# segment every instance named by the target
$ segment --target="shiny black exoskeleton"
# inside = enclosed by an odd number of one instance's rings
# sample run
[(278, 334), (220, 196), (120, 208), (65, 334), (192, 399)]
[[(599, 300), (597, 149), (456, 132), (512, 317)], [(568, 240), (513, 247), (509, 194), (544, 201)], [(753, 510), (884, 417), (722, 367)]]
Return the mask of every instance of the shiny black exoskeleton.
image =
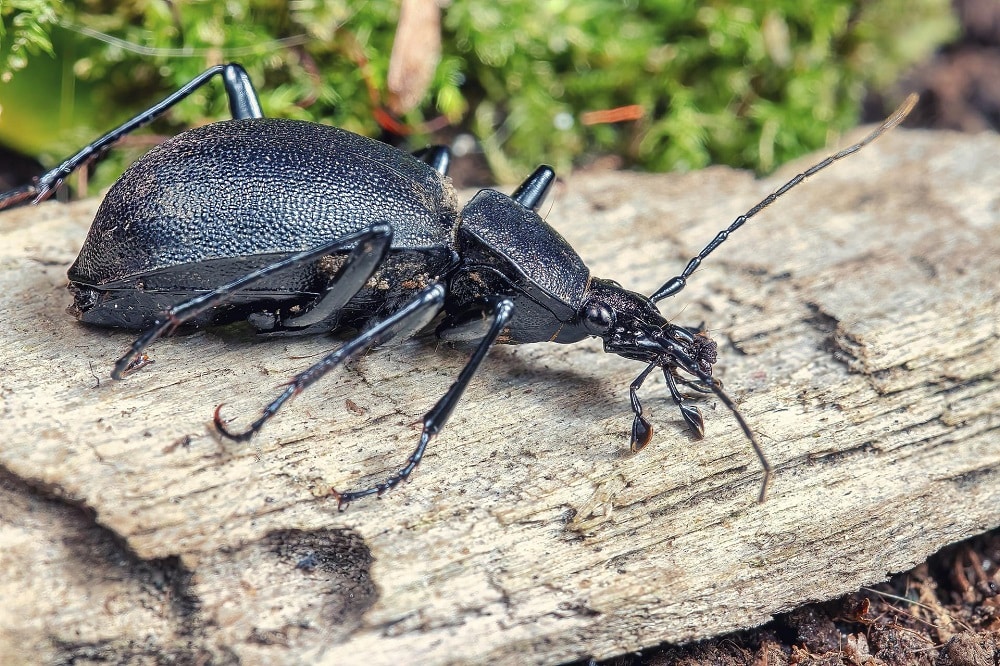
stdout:
[(305, 122), (264, 118), (249, 78), (238, 64), (212, 67), (176, 93), (91, 144), (30, 185), (0, 195), (0, 209), (45, 199), (76, 169), (102, 156), (114, 142), (160, 115), (216, 75), (222, 76), (234, 119), (189, 130), (153, 149), (129, 168), (105, 196), (78, 259), (69, 270), (72, 311), (82, 322), (144, 331), (111, 372), (116, 380), (145, 363), (147, 345), (178, 327), (203, 327), (246, 320), (265, 336), (294, 336), (354, 328), (361, 333), (297, 376), (246, 431), (230, 432), (216, 409), (215, 424), (223, 435), (238, 440), (250, 439), (285, 402), (333, 368), (390, 339), (411, 335), (438, 319), (436, 335), (445, 340), (475, 342), (474, 352), (450, 389), (424, 417), (422, 437), (404, 467), (378, 486), (336, 494), (341, 504), (390, 489), (407, 478), (420, 461), (430, 439), (441, 430), (491, 345), (536, 342), (574, 343), (588, 337), (602, 337), (606, 351), (647, 364), (630, 387), (633, 451), (646, 446), (653, 432), (636, 393), (650, 373), (659, 369), (685, 421), (699, 438), (705, 433), (702, 415), (681, 393), (681, 387), (717, 395), (735, 415), (765, 469), (762, 499), (771, 470), (752, 431), (712, 375), (717, 345), (702, 332), (669, 323), (654, 303), (679, 292), (701, 261), (747, 220), (806, 177), (865, 145), (906, 116), (912, 101), (861, 142), (821, 162), (788, 182), (721, 232), (684, 270), (649, 297), (622, 289), (617, 283), (592, 277), (577, 253), (536, 212), (556, 176), (542, 165), (510, 196), (482, 189), (461, 211), (447, 175), (449, 154), (437, 147), (413, 155), (343, 130)]

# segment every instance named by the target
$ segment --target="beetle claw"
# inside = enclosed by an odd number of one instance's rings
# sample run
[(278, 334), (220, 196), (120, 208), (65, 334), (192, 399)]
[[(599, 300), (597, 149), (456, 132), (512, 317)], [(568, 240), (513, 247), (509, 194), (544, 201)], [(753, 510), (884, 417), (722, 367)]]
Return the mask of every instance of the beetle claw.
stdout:
[(218, 405), (214, 412), (213, 419), (213, 423), (218, 432), (227, 438), (236, 441), (246, 441), (256, 432), (252, 429), (244, 432), (233, 432), (227, 428), (221, 416), (221, 410), (225, 403)]
[(632, 452), (639, 452), (651, 441), (653, 430), (651, 423), (641, 415), (636, 414), (633, 421), (630, 446)]
[(338, 512), (342, 512), (349, 505), (349, 501), (347, 501), (342, 493), (333, 488), (330, 488), (330, 493), (333, 498), (337, 500), (337, 508)]
[(111, 375), (113, 379), (120, 380), (129, 375), (156, 362), (149, 358), (147, 353), (143, 352), (123, 363), (129, 356), (125, 356), (117, 362)]
[(705, 436), (704, 424), (704, 418), (699, 408), (694, 406), (681, 405), (680, 408), (683, 418), (691, 429), (696, 435), (699, 440)]
[(39, 190), (36, 183), (32, 183), (0, 194), (0, 210), (11, 208), (21, 205), (27, 202), (34, 204), (41, 201), (42, 194)]

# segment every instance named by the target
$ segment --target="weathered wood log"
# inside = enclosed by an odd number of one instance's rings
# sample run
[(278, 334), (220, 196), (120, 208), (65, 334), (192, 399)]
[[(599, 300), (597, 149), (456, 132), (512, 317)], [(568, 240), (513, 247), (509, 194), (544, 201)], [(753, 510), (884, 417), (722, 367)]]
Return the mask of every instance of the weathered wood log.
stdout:
[[(707, 437), (694, 441), (662, 386), (648, 381), (642, 397), (656, 432), (646, 451), (630, 456), (627, 388), (640, 366), (603, 353), (598, 343), (497, 347), (408, 485), (339, 513), (328, 491), (379, 481), (400, 466), (416, 442), (414, 423), (455, 377), (468, 354), (423, 337), (370, 355), (300, 395), (247, 446), (219, 440), (209, 424), (215, 404), (238, 425), (248, 423), (283, 381), (338, 343), (328, 337), (262, 342), (238, 327), (158, 341), (150, 352), (156, 364), (119, 383), (107, 379), (111, 364), (132, 339), (128, 333), (86, 328), (66, 314), (65, 271), (81, 244), (97, 202), (20, 209), (1, 214), (2, 440), (0, 444), (0, 662), (63, 662), (75, 657), (151, 660), (160, 654), (182, 659), (381, 664), (553, 663), (589, 655), (604, 657), (667, 641), (687, 641), (765, 622), (773, 613), (847, 592), (912, 566), (943, 545), (1000, 525), (1000, 287), (1000, 138), (898, 130), (790, 193), (717, 250), (678, 297), (661, 303), (661, 310), (683, 324), (704, 322), (721, 347), (716, 371), (765, 446), (777, 473), (765, 504), (755, 502), (762, 471), (733, 417), (712, 397), (703, 398)], [(577, 248), (595, 273), (647, 294), (678, 270), (719, 229), (811, 158), (763, 182), (721, 167), (684, 175), (576, 174), (555, 197), (547, 219)]]

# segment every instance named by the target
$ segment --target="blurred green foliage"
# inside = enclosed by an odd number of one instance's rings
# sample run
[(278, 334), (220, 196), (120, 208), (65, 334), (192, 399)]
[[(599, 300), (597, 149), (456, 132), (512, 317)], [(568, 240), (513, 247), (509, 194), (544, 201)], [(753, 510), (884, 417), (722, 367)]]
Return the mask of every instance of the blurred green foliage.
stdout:
[[(766, 2), (663, 0), (469, 0), (448, 3), (442, 10), (443, 53), (423, 105), (400, 120), (418, 131), (429, 120), (443, 118), (476, 134), (498, 179), (514, 180), (542, 161), (564, 170), (587, 155), (616, 153), (630, 164), (653, 170), (690, 169), (717, 162), (767, 172), (790, 158), (822, 146), (856, 122), (864, 90), (886, 88), (908, 66), (928, 55), (957, 30), (948, 0), (770, 0)], [(80, 136), (94, 137), (218, 62), (241, 61), (257, 84), (266, 115), (309, 119), (377, 136), (376, 107), (382, 102), (399, 9), (398, 0), (227, 0), (221, 3), (198, 0), (0, 0), (0, 79), (12, 79), (0, 87), (0, 140), (56, 161), (80, 146)], [(227, 115), (222, 86), (208, 86), (174, 109), (157, 131), (165, 133)], [(626, 122), (584, 125), (580, 114), (638, 104), (643, 117)], [(82, 91), (86, 100), (66, 101), (73, 90)], [(25, 128), (29, 116), (47, 130)]]
[(29, 55), (36, 55), (43, 52), (53, 56), (52, 45), (49, 36), (49, 30), (57, 21), (57, 16), (62, 7), (62, 0), (3, 0), (0, 4), (0, 81), (10, 81), (13, 72), (24, 68), (27, 64)]

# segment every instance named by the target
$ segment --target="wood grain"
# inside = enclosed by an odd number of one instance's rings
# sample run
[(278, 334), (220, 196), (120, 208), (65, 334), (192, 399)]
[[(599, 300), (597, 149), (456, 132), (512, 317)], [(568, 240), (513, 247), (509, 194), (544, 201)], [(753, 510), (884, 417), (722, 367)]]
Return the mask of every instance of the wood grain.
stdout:
[[(687, 641), (765, 622), (775, 612), (844, 593), (910, 567), (946, 544), (1000, 525), (1000, 330), (1000, 166), (1000, 138), (899, 130), (793, 191), (737, 234), (705, 263), (682, 294), (660, 306), (681, 324), (705, 323), (721, 348), (716, 371), (761, 439), (777, 472), (766, 504), (754, 502), (762, 472), (733, 418), (714, 398), (704, 399), (707, 437), (693, 441), (660, 382), (648, 382), (642, 393), (655, 438), (642, 454), (628, 455), (628, 389), (639, 365), (603, 353), (598, 343), (497, 347), (410, 483), (378, 500), (359, 501), (340, 513), (327, 491), (379, 481), (402, 463), (419, 436), (414, 424), (456, 376), (468, 353), (424, 338), (375, 352), (297, 397), (249, 446), (220, 441), (209, 425), (215, 404), (237, 425), (248, 423), (287, 378), (338, 343), (330, 338), (262, 342), (238, 327), (159, 341), (150, 352), (156, 364), (120, 383), (108, 379), (110, 365), (132, 339), (127, 333), (85, 328), (66, 315), (65, 270), (81, 245), (97, 202), (20, 209), (0, 215), (0, 281), (2, 438), (0, 465), (0, 662), (108, 658), (141, 662), (163, 657), (254, 663), (555, 663), (591, 655), (600, 658), (664, 642)], [(810, 162), (810, 157), (763, 182), (722, 167), (685, 175), (575, 174), (557, 194), (546, 217), (580, 252), (595, 273), (647, 294), (678, 270), (719, 228)]]

